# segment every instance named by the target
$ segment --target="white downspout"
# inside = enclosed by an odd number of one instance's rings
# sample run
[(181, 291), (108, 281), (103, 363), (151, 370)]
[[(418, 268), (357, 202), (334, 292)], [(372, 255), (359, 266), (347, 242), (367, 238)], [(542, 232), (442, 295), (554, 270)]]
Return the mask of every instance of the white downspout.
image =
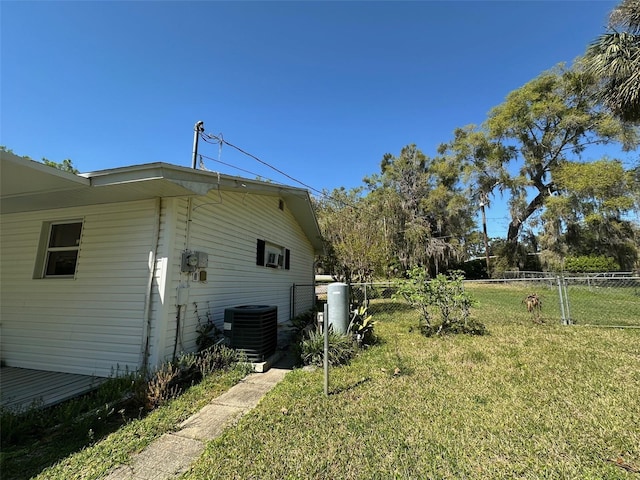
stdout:
[(161, 197), (157, 197), (155, 207), (154, 228), (152, 244), (152, 248), (149, 255), (149, 272), (145, 297), (143, 320), (146, 324), (143, 331), (142, 346), (142, 358), (140, 362), (143, 371), (147, 371), (148, 363), (150, 344), (150, 338), (152, 325), (151, 304), (152, 300), (153, 280), (156, 274), (157, 268), (156, 262), (159, 240), (161, 217)]

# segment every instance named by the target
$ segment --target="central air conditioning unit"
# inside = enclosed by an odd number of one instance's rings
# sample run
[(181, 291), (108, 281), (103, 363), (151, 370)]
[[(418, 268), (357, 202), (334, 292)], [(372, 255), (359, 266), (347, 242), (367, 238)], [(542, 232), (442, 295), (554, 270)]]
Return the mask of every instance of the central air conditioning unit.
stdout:
[(262, 362), (275, 353), (277, 345), (277, 306), (255, 305), (244, 305), (225, 309), (224, 320), (224, 336), (229, 346), (244, 353), (250, 362)]

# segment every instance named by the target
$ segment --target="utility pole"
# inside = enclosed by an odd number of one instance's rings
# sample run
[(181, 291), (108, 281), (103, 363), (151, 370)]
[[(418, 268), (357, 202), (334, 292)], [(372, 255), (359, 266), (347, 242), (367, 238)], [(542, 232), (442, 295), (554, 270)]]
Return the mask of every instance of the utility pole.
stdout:
[(192, 168), (195, 169), (197, 168), (197, 160), (196, 162), (197, 156), (198, 146), (199, 134), (204, 131), (203, 121), (198, 121), (194, 127), (194, 139), (193, 143), (192, 164)]

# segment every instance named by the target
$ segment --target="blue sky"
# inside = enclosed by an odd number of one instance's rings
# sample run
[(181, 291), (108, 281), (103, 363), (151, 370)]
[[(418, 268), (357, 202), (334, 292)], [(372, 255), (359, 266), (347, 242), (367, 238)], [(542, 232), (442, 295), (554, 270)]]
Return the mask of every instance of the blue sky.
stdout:
[[(363, 177), (378, 172), (383, 153), (397, 154), (404, 145), (414, 143), (428, 155), (434, 156), (438, 145), (451, 139), (454, 128), (484, 121), (489, 110), (502, 102), (508, 93), (560, 62), (571, 63), (604, 30), (608, 14), (618, 1), (587, 1), (297, 2), (189, 2), (5, 1), (0, 2), (1, 30), (1, 89), (0, 142), (18, 154), (60, 161), (70, 157), (81, 172), (159, 161), (190, 167), (194, 123), (202, 119), (206, 132), (214, 133), (317, 190), (361, 186)], [(301, 186), (226, 146), (222, 148), (200, 142), (201, 154), (278, 182)], [(499, 198), (488, 212), (490, 236), (505, 236), (508, 219)], [(205, 168), (227, 174), (255, 177), (205, 157)]]

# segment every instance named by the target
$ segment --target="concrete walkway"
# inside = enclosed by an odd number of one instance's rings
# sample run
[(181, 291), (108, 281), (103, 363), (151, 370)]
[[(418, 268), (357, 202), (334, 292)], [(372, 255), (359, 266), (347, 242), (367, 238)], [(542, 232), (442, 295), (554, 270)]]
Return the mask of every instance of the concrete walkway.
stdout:
[(239, 383), (214, 400), (180, 425), (180, 430), (163, 435), (144, 450), (133, 457), (130, 464), (118, 467), (105, 478), (109, 480), (161, 480), (174, 478), (185, 472), (201, 455), (207, 442), (219, 436), (224, 430), (257, 405), (264, 395), (283, 379), (285, 375), (294, 366), (290, 356), (285, 355), (264, 373), (254, 373), (249, 375)]

